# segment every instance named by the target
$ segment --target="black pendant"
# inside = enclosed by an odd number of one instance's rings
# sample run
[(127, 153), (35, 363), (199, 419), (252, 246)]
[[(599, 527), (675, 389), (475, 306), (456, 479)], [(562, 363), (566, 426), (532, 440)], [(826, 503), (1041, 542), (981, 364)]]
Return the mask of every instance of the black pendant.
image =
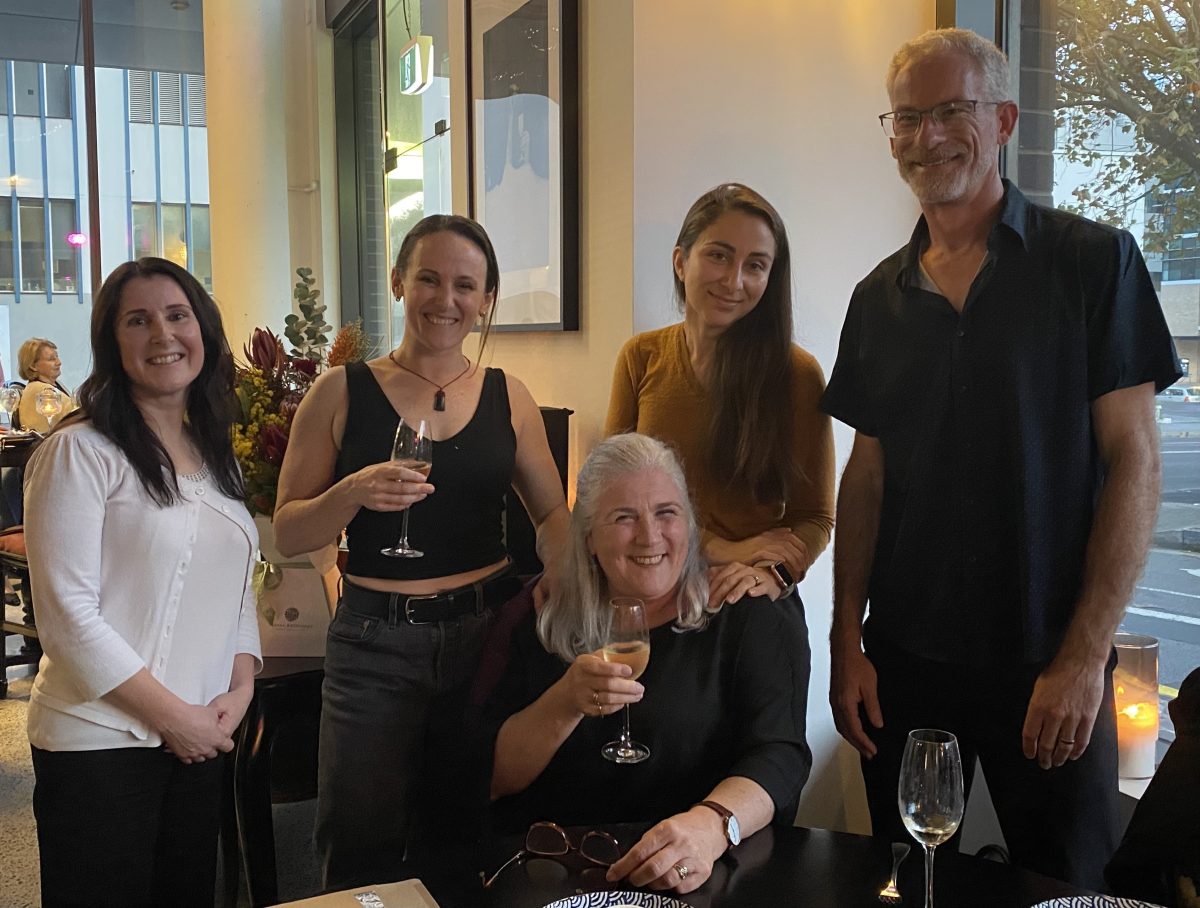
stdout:
[(445, 411), (446, 407), (445, 408), (446, 396), (444, 390), (440, 389), (435, 393), (434, 404), (434, 410), (440, 412)]

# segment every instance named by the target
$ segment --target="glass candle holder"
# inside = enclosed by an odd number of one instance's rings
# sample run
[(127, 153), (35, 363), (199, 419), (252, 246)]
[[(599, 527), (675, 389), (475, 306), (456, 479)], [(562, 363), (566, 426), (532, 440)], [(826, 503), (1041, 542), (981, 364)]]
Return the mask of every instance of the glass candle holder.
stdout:
[(1113, 673), (1113, 680), (1117, 720), (1119, 776), (1129, 779), (1143, 779), (1152, 777), (1155, 770), (1156, 749), (1159, 731), (1158, 664), (1159, 641), (1155, 637), (1121, 632), (1116, 634), (1114, 643), (1119, 661)]

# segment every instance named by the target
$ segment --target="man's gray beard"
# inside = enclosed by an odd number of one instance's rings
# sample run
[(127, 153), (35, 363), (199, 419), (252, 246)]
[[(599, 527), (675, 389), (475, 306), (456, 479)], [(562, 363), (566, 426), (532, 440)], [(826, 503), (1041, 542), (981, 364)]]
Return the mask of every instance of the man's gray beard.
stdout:
[(961, 198), (967, 193), (973, 173), (960, 167), (952, 173), (933, 175), (921, 170), (915, 163), (907, 165), (903, 161), (897, 160), (898, 169), (903, 180), (907, 183), (919, 202), (923, 204), (939, 204), (952, 202)]

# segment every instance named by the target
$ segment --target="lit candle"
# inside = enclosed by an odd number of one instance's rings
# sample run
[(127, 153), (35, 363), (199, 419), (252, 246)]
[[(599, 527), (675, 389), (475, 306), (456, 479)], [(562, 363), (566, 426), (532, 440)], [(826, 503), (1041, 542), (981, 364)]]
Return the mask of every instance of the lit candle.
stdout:
[(1119, 775), (1124, 778), (1137, 779), (1153, 777), (1155, 768), (1156, 746), (1159, 733), (1159, 717), (1157, 692), (1119, 668), (1114, 671), (1113, 678), (1117, 715), (1117, 726)]

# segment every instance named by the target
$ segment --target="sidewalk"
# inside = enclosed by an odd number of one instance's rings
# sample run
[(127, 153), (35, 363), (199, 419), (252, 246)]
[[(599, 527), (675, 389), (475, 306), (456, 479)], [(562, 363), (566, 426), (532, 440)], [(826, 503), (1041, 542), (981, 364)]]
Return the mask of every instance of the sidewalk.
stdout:
[(1200, 505), (1164, 502), (1160, 506), (1153, 539), (1154, 545), (1166, 548), (1181, 549), (1200, 552)]

